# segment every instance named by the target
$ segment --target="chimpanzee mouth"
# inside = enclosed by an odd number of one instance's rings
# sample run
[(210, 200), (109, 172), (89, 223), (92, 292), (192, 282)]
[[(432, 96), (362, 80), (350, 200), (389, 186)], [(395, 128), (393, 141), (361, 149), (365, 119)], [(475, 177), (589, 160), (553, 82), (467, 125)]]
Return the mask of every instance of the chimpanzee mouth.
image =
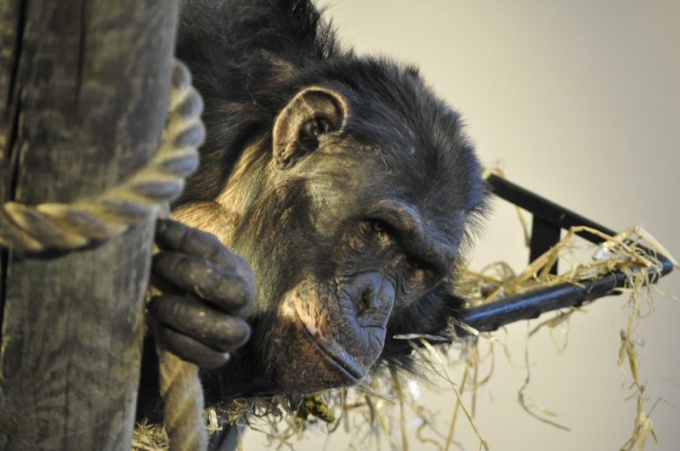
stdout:
[[(316, 385), (320, 388), (327, 388), (356, 385), (368, 372), (373, 360), (367, 365), (363, 360), (367, 339), (358, 331), (340, 321), (331, 321), (329, 317), (341, 316), (343, 310), (349, 311), (351, 306), (330, 304), (325, 311), (320, 312), (315, 304), (308, 299), (313, 298), (323, 298), (325, 293), (318, 294), (319, 288), (315, 286), (308, 287), (303, 285), (285, 295), (286, 299), (283, 305), (285, 315), (290, 319), (297, 335), (298, 345), (289, 348), (288, 353), (300, 352), (304, 355), (292, 357), (298, 360), (307, 362), (304, 369), (300, 369), (296, 380), (290, 380), (291, 384), (302, 384), (305, 379), (309, 385)], [(350, 302), (344, 299), (339, 299), (335, 302)], [(370, 355), (365, 357), (370, 360)], [(351, 351), (356, 349), (357, 353)]]
[(339, 356), (326, 350), (322, 343), (313, 336), (305, 326), (303, 333), (305, 338), (310, 342), (321, 356), (344, 376), (344, 378), (348, 380), (351, 385), (355, 385), (362, 379), (365, 374), (365, 369), (349, 355), (343, 352), (344, 356)]

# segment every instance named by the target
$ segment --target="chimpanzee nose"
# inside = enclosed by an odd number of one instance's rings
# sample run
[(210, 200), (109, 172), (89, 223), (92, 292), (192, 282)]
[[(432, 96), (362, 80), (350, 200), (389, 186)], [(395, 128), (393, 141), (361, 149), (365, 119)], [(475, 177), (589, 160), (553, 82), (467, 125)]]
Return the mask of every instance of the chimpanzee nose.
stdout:
[(352, 278), (346, 283), (345, 290), (349, 295), (355, 307), (355, 315), (357, 320), (361, 322), (366, 322), (377, 325), (381, 324), (390, 314), (394, 300), (394, 289), (391, 283), (379, 273), (365, 273)]

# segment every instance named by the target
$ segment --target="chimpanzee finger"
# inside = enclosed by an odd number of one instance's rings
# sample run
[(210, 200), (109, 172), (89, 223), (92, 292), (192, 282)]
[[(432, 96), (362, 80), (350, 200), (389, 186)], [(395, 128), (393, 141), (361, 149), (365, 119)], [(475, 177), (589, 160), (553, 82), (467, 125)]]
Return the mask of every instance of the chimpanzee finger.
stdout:
[(218, 239), (214, 235), (173, 220), (161, 218), (157, 220), (155, 241), (161, 249), (189, 254), (209, 260), (223, 268), (231, 270), (236, 272), (238, 268), (247, 264), (242, 258), (228, 251)]
[(153, 257), (154, 272), (158, 276), (177, 287), (195, 294), (223, 310), (236, 313), (254, 300), (254, 285), (249, 281), (229, 270), (225, 269), (199, 257), (175, 252), (160, 252)]
[(177, 331), (189, 336), (203, 344), (217, 351), (226, 352), (236, 350), (246, 342), (250, 335), (250, 327), (243, 319), (221, 312), (190, 296), (161, 295), (152, 299), (148, 306), (150, 312), (155, 316), (157, 320)]
[(157, 331), (157, 337), (162, 347), (178, 356), (184, 360), (191, 362), (202, 368), (216, 368), (225, 364), (229, 359), (229, 353), (225, 353), (217, 351), (197, 341), (190, 337), (173, 330), (170, 328), (159, 325)]

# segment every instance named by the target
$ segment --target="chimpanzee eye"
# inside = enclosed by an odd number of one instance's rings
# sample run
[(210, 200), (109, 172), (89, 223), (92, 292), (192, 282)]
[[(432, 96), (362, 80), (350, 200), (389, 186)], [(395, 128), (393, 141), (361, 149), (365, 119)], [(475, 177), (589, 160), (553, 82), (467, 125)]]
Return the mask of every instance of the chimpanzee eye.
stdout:
[(388, 224), (382, 221), (378, 220), (369, 220), (369, 226), (372, 233), (379, 238), (385, 238), (390, 236), (392, 230)]
[(438, 273), (434, 266), (430, 263), (417, 257), (411, 256), (407, 256), (404, 262), (405, 268), (410, 272), (414, 274), (421, 274), (425, 277), (434, 277), (438, 275)]
[(368, 234), (375, 236), (379, 238), (387, 238), (390, 234), (390, 227), (385, 223), (379, 220), (370, 219), (362, 221), (362, 226)]

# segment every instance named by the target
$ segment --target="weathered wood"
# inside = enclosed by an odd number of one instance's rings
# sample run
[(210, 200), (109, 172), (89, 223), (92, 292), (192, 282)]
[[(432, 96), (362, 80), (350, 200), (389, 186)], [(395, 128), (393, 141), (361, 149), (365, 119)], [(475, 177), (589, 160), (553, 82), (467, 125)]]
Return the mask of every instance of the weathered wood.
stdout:
[[(9, 149), (8, 143), (14, 127), (13, 121), (17, 118), (15, 111), (15, 102), (10, 101), (11, 88), (16, 60), (16, 54), (15, 50), (18, 34), (14, 27), (18, 25), (19, 9), (19, 0), (0, 0), (0, 203), (7, 199), (6, 194), (10, 183), (9, 170)], [(4, 278), (7, 254), (0, 249), (0, 340), (2, 335), (3, 308), (1, 303), (4, 295)], [(0, 402), (3, 394), (0, 390)], [(3, 425), (0, 421), (0, 431)]]
[[(176, 1), (129, 0), (67, 0), (39, 2), (0, 0), (0, 156), (1, 198), (31, 205), (47, 202), (67, 202), (102, 192), (125, 178), (146, 162), (161, 136), (165, 118), (176, 17)], [(152, 245), (153, 217), (108, 242), (77, 252), (28, 255), (4, 251), (6, 266), (0, 274), (0, 303), (3, 324), (0, 334), (0, 450), (41, 449), (83, 450), (90, 449), (130, 449), (133, 426), (143, 324), (143, 302), (147, 283)]]
[[(0, 199), (4, 199), (9, 180), (8, 173), (9, 155), (8, 142), (13, 126), (12, 119), (16, 119), (14, 112), (15, 102), (10, 102), (11, 88), (16, 60), (16, 54), (15, 50), (18, 34), (14, 27), (18, 24), (19, 0), (0, 0)], [(3, 265), (0, 261), (0, 270)]]

